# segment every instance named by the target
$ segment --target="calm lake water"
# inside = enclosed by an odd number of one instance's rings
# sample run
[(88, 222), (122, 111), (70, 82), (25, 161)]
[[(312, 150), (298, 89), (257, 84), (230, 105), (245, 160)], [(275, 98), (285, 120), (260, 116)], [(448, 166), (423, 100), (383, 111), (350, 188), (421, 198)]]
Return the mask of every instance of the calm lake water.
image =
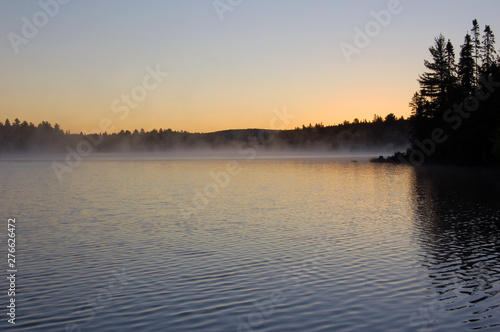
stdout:
[[(419, 168), (326, 158), (267, 158), (252, 160), (241, 159), (197, 160), (107, 160), (85, 161), (59, 183), (49, 161), (0, 161), (0, 205), (6, 234), (7, 218), (17, 219), (16, 327), (20, 330), (51, 331), (462, 331), (474, 330), (498, 331), (500, 327), (500, 175), (499, 171), (480, 169)], [(7, 306), (6, 260), (3, 265), (1, 307)], [(7, 244), (3, 235), (0, 246), (6, 256)], [(4, 308), (1, 328), (8, 326)]]

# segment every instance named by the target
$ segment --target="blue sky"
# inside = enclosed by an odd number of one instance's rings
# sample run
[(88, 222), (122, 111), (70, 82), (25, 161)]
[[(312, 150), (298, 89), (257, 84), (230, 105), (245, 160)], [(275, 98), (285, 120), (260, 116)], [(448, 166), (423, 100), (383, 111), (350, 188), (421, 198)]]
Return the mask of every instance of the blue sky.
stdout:
[[(270, 128), (274, 110), (286, 109), (293, 117), (285, 126), (290, 128), (310, 123), (333, 124), (356, 118), (371, 119), (374, 113), (385, 115), (392, 112), (399, 116), (409, 116), (408, 101), (418, 88), (417, 77), (424, 69), (423, 64), (435, 36), (442, 33), (454, 43), (457, 55), (466, 32), (470, 29), (472, 19), (477, 18), (482, 28), (488, 23), (499, 34), (500, 1), (472, 1), (400, 1), (401, 13), (391, 15), (390, 23), (370, 39), (370, 43), (347, 61), (340, 47), (342, 42), (354, 45), (355, 28), (363, 29), (374, 20), (370, 13), (386, 10), (391, 1), (263, 0), (244, 0), (232, 7), (229, 0), (219, 0), (233, 10), (224, 12), (222, 21), (211, 0), (143, 1), (121, 0), (74, 0), (58, 5), (58, 9), (26, 44), (19, 44), (17, 53), (8, 36), (14, 34), (23, 37), (23, 16), (32, 23), (38, 12), (43, 11), (39, 1), (0, 0), (0, 66), (2, 74), (0, 81), (0, 118), (16, 118), (36, 122), (47, 120), (73, 132), (90, 131), (104, 118), (111, 119), (117, 129), (162, 128), (203, 132), (233, 128)], [(148, 73), (147, 68), (158, 68), (170, 74), (124, 115), (113, 111), (112, 103), (141, 84)], [(54, 0), (41, 0), (47, 4)]]

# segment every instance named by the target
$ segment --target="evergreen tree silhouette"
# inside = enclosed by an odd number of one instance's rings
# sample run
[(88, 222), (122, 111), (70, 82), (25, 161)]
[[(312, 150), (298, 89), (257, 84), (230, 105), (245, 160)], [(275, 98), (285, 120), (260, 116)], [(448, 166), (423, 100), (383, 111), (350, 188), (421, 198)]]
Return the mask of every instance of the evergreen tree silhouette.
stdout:
[[(435, 38), (433, 46), (429, 48), (432, 59), (423, 61), (428, 71), (419, 76), (421, 91), (414, 94), (410, 104), (412, 111), (410, 122), (411, 147), (408, 154), (418, 150), (422, 152), (427, 151), (426, 162), (469, 164), (487, 164), (500, 159), (500, 87), (496, 86), (500, 79), (500, 68), (496, 62), (495, 38), (490, 26), (485, 26), (482, 47), (478, 20), (473, 20), (472, 36), (467, 33), (461, 46), (458, 66), (456, 65), (453, 46), (449, 40), (446, 44), (442, 34)], [(448, 139), (435, 145), (429, 143), (436, 129), (443, 130)], [(428, 142), (426, 146), (421, 142)]]
[(464, 39), (464, 43), (461, 47), (460, 56), (458, 67), (459, 82), (461, 86), (462, 96), (466, 96), (472, 94), (474, 88), (475, 82), (475, 64), (473, 56), (473, 48), (471, 38), (469, 34), (467, 33)]
[(473, 26), (471, 30), (472, 34), (473, 55), (475, 64), (475, 69), (474, 67), (475, 73), (475, 82), (474, 80), (475, 85), (477, 85), (479, 80), (480, 72), (480, 65), (481, 47), (480, 32), (480, 28), (477, 19), (474, 19), (472, 23), (473, 23)]
[(439, 35), (435, 40), (435, 44), (428, 49), (432, 57), (432, 61), (425, 60), (424, 63), (425, 67), (431, 71), (425, 72), (419, 77), (418, 81), (420, 84), (422, 96), (428, 98), (433, 112), (432, 117), (436, 118), (443, 112), (447, 105), (447, 93), (449, 80), (452, 75), (448, 63), (450, 55), (447, 51), (447, 46), (443, 35)]
[(496, 56), (496, 51), (494, 46), (495, 44), (495, 37), (489, 25), (486, 25), (484, 30), (483, 43), (483, 55), (482, 59), (483, 65), (483, 72), (488, 70), (495, 62)]

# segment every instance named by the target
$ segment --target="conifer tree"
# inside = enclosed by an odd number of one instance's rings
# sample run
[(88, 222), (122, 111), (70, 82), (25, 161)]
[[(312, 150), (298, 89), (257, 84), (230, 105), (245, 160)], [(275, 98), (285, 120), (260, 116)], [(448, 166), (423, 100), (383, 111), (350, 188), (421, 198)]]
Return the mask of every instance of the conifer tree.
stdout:
[(472, 41), (474, 53), (473, 54), (474, 59), (475, 63), (475, 81), (474, 83), (476, 86), (480, 78), (479, 69), (480, 71), (480, 63), (481, 47), (480, 32), (480, 28), (477, 19), (474, 19), (472, 23), (473, 23), (473, 26), (471, 30), (472, 34)]
[(469, 34), (467, 33), (464, 40), (464, 44), (461, 46), (460, 57), (458, 66), (458, 70), (459, 82), (461, 86), (464, 95), (468, 95), (472, 93), (474, 88), (475, 81), (474, 77), (475, 73), (473, 53), (473, 48), (471, 38)]
[(446, 70), (446, 97), (447, 95), (446, 102), (448, 108), (451, 104), (451, 99), (456, 98), (457, 84), (458, 79), (457, 76), (457, 66), (455, 60), (455, 55), (454, 46), (449, 39), (446, 46), (446, 63), (447, 67)]
[(418, 82), (420, 83), (422, 96), (428, 98), (430, 103), (434, 110), (438, 113), (442, 112), (446, 106), (447, 96), (447, 90), (450, 77), (450, 69), (448, 65), (449, 57), (451, 56), (447, 50), (447, 45), (443, 35), (439, 35), (435, 40), (435, 44), (429, 48), (432, 57), (432, 61), (425, 60), (424, 63), (425, 67), (431, 71), (425, 72), (419, 77)]
[(495, 44), (495, 37), (489, 25), (486, 25), (485, 27), (483, 39), (483, 54), (482, 59), (483, 65), (482, 69), (485, 73), (495, 62), (496, 55)]
[(425, 138), (429, 133), (429, 125), (432, 119), (432, 115), (430, 111), (429, 103), (428, 102), (421, 92), (415, 92), (409, 104), (412, 111), (412, 114), (410, 118), (410, 133), (412, 138), (411, 141), (412, 145), (416, 140), (421, 140)]

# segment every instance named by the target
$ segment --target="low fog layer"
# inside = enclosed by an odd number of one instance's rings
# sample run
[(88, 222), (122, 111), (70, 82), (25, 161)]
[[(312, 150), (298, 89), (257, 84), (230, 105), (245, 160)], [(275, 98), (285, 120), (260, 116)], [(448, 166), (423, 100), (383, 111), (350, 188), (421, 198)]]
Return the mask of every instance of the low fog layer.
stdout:
[(210, 133), (192, 133), (162, 129), (149, 131), (137, 130), (132, 132), (123, 130), (118, 133), (78, 134), (65, 133), (57, 124), (53, 126), (47, 122), (43, 122), (37, 126), (16, 120), (12, 125), (8, 120), (0, 125), (0, 154), (1, 158), (31, 158), (27, 156), (42, 158), (47, 154), (58, 154), (65, 155), (73, 152), (85, 156), (97, 154), (103, 156), (117, 153), (121, 155), (132, 153), (128, 156), (143, 156), (140, 158), (193, 158), (246, 157), (256, 155), (261, 158), (268, 157), (339, 155), (349, 154), (368, 155), (390, 154), (397, 150), (406, 150), (409, 141), (408, 120), (387, 116), (385, 120), (377, 116), (373, 122), (348, 122), (335, 126), (324, 126), (320, 124), (305, 126), (291, 130), (275, 130), (257, 129), (229, 130)]
[(0, 154), (0, 162), (5, 161), (43, 161), (52, 162), (57, 161), (62, 162), (83, 160), (90, 161), (128, 161), (139, 160), (141, 161), (168, 160), (244, 160), (248, 161), (253, 160), (300, 159), (325, 159), (338, 161), (359, 162), (366, 162), (379, 156), (387, 156), (392, 152), (386, 151), (367, 151), (361, 152), (321, 151), (295, 150), (291, 151), (267, 150), (263, 150), (250, 148), (245, 150), (231, 149), (211, 149), (197, 150), (175, 151), (151, 152), (111, 152), (107, 153), (99, 152), (91, 153), (87, 155), (80, 155), (76, 150), (65, 153), (14, 153)]

